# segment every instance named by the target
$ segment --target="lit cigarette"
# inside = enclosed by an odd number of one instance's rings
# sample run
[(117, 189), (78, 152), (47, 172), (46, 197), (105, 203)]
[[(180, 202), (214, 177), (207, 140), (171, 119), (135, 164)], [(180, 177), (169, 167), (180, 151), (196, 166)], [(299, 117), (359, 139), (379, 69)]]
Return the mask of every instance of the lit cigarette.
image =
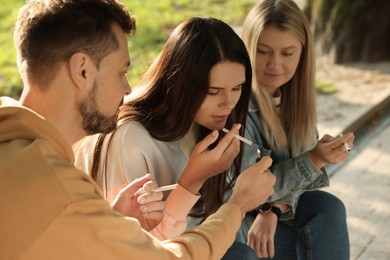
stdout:
[[(253, 142), (239, 135), (235, 134), (234, 136), (238, 139), (245, 143), (249, 145), (252, 145), (253, 143)], [(226, 133), (230, 132), (229, 131), (228, 129), (224, 128), (221, 130)]]
[(178, 186), (178, 184), (171, 184), (173, 185), (168, 185), (159, 187), (153, 190), (152, 192), (158, 192), (170, 190), (176, 189)]
[[(344, 144), (345, 149), (349, 152), (351, 151), (351, 149), (347, 142), (342, 143)], [(341, 133), (340, 132), (339, 137), (342, 137), (344, 135)]]

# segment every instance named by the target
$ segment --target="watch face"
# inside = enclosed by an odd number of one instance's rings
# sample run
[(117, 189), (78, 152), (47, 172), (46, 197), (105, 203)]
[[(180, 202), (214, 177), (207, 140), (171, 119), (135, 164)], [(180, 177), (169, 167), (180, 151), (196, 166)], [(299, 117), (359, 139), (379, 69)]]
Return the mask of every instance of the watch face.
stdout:
[(270, 211), (272, 207), (271, 203), (265, 203), (261, 205), (260, 204), (259, 211), (262, 212), (268, 212)]

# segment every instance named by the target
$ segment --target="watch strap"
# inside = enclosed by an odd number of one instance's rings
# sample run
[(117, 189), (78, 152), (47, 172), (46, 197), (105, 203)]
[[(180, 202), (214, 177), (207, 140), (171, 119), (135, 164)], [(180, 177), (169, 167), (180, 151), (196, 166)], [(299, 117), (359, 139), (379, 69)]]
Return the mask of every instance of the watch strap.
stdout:
[(267, 202), (259, 206), (258, 211), (261, 214), (272, 212), (276, 215), (278, 220), (279, 220), (282, 214), (281, 209), (278, 207), (272, 205), (271, 203)]
[(275, 214), (276, 214), (278, 221), (280, 218), (282, 213), (280, 208), (275, 206), (272, 206), (271, 211)]

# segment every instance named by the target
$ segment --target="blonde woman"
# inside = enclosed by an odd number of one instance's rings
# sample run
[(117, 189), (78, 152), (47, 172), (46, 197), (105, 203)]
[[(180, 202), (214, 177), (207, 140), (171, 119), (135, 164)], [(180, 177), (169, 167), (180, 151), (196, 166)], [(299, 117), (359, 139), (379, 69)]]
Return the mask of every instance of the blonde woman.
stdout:
[[(314, 80), (315, 66), (311, 33), (307, 19), (293, 0), (264, 0), (255, 6), (247, 16), (243, 26), (243, 39), (250, 55), (253, 72), (252, 88), (253, 94), (250, 103), (245, 134), (247, 138), (261, 145), (262, 155), (270, 155), (273, 160), (271, 170), (276, 176), (275, 192), (265, 204), (260, 205), (259, 209), (247, 215), (237, 236), (239, 241), (245, 242), (255, 250), (260, 258), (289, 259), (349, 259), (349, 244), (345, 208), (342, 202), (335, 196), (317, 189), (330, 185), (324, 166), (341, 162), (349, 156), (349, 151), (345, 149), (344, 142), (353, 147), (354, 134), (349, 132), (339, 139), (326, 134), (319, 141), (316, 125), (316, 110)], [(244, 146), (243, 163), (244, 169), (256, 161), (257, 153), (251, 146)]]

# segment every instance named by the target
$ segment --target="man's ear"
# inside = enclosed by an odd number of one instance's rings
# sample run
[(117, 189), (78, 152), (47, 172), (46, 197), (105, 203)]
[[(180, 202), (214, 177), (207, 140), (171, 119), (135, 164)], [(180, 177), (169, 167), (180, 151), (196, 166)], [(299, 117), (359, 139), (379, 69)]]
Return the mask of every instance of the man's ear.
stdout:
[(69, 70), (70, 76), (76, 87), (80, 88), (84, 88), (88, 87), (88, 82), (91, 80), (87, 78), (87, 73), (90, 61), (89, 57), (86, 54), (79, 52), (72, 55), (69, 60)]

